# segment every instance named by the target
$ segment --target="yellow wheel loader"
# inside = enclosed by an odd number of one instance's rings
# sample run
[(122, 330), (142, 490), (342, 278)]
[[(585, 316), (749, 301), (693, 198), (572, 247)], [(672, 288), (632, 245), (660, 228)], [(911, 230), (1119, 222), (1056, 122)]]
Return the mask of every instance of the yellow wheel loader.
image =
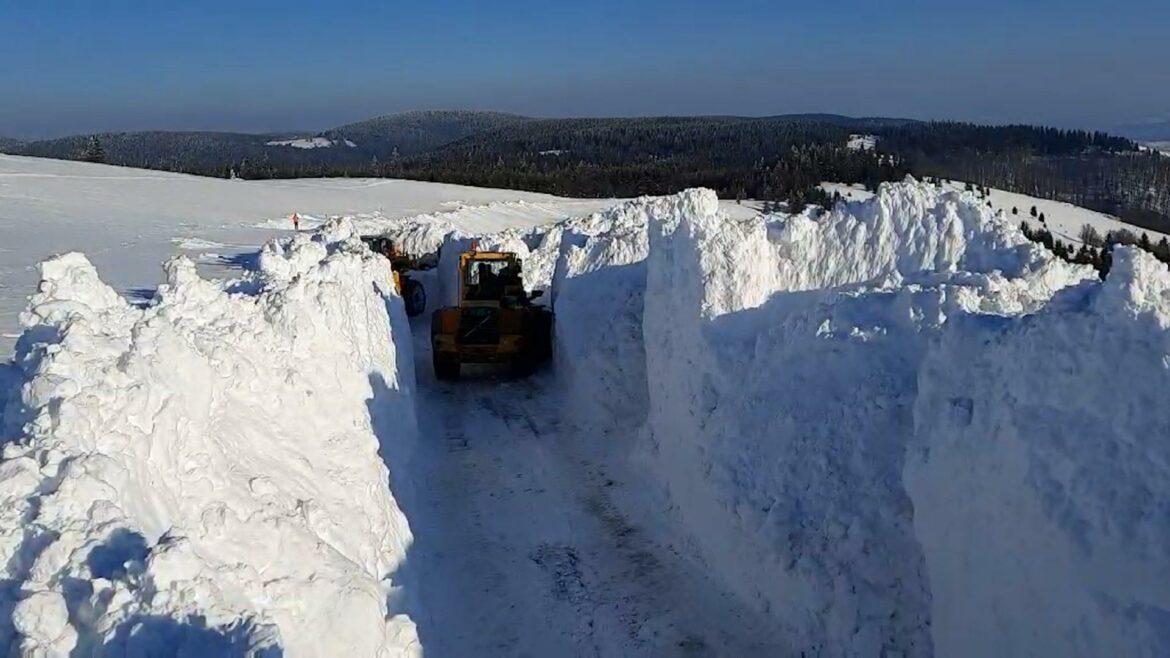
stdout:
[(423, 285), (409, 276), (409, 271), (427, 269), (434, 267), (434, 258), (416, 258), (402, 252), (391, 238), (380, 236), (363, 236), (361, 238), (372, 251), (385, 257), (390, 261), (395, 287), (397, 291), (403, 298), (407, 314), (412, 317), (419, 315), (426, 309), (426, 294)]
[(553, 312), (549, 309), (531, 304), (542, 292), (529, 293), (524, 290), (521, 274), (522, 262), (513, 252), (479, 251), (474, 247), (459, 256), (459, 306), (437, 309), (432, 316), (431, 331), (434, 373), (439, 380), (453, 380), (459, 378), (462, 363), (507, 364), (515, 375), (526, 375), (552, 356)]

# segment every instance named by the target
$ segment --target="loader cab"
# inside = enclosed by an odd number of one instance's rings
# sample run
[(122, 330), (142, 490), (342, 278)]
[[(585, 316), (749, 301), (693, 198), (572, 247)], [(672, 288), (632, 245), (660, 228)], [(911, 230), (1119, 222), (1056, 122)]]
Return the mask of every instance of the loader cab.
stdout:
[(461, 258), (461, 268), (460, 305), (465, 306), (498, 305), (502, 307), (513, 307), (526, 305), (540, 295), (539, 291), (531, 295), (525, 292), (522, 275), (522, 261), (512, 252), (467, 252)]
[(531, 302), (539, 293), (528, 293), (524, 288), (521, 259), (511, 252), (480, 251), (474, 247), (460, 255), (458, 275), (459, 279), (459, 305), (438, 310), (433, 314), (431, 327), (433, 359), (436, 376), (440, 379), (458, 378), (461, 363), (508, 363), (517, 374), (525, 374), (551, 355), (552, 312), (548, 309), (534, 306)]

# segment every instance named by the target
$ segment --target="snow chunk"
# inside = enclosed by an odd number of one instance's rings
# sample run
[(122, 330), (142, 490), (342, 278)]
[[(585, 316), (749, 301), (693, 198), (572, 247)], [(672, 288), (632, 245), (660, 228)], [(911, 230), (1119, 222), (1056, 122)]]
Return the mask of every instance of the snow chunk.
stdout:
[(265, 246), (257, 274), (230, 285), (201, 279), (188, 259), (179, 257), (167, 265), (167, 280), (147, 309), (130, 305), (105, 284), (82, 254), (66, 254), (43, 263), (40, 290), (30, 301), (15, 361), (24, 382), (18, 401), (10, 401), (4, 423), (12, 427), (14, 406), (26, 422), (0, 460), (0, 563), (6, 564), (0, 608), (13, 611), (0, 616), (0, 645), (17, 645), (22, 652), (138, 653), (210, 646), (251, 655), (282, 650), (292, 654), (415, 655), (419, 651), (411, 620), (386, 606), (412, 535), (392, 494), (380, 451), (404, 464), (416, 434), (409, 329), (385, 265), (364, 247), (347, 222), (335, 222), (313, 236), (304, 234)]

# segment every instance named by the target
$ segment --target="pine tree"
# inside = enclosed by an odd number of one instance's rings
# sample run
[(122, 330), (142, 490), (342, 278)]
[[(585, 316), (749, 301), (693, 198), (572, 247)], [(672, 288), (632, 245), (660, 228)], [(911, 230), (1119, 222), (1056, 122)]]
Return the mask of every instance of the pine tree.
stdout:
[(90, 136), (87, 140), (80, 154), (80, 159), (87, 162), (98, 163), (104, 163), (106, 159), (104, 148), (100, 140), (97, 136)]

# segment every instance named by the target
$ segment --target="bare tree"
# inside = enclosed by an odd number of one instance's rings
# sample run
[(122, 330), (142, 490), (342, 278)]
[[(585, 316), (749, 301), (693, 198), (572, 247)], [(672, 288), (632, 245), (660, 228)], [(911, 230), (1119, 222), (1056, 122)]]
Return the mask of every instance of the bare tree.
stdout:
[(1081, 228), (1078, 235), (1080, 241), (1084, 244), (1093, 247), (1100, 247), (1104, 245), (1104, 239), (1096, 228), (1089, 224), (1084, 224)]

